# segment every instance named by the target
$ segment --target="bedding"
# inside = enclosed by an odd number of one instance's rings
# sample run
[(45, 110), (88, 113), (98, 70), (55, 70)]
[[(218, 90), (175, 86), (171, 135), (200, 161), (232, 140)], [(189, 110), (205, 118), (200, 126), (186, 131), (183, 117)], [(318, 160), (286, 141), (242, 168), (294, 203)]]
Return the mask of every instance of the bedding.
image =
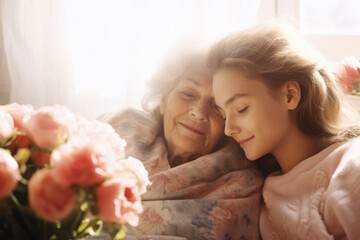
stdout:
[(212, 153), (173, 168), (170, 167), (167, 157), (166, 145), (162, 135), (161, 122), (153, 114), (133, 109), (127, 109), (116, 113), (110, 113), (102, 115), (99, 120), (107, 122), (112, 125), (120, 136), (127, 141), (126, 154), (141, 160), (149, 173), (149, 178), (152, 183), (142, 197), (143, 209), (138, 227), (127, 226), (127, 233), (125, 239), (220, 239), (259, 239), (259, 228), (258, 224), (260, 211), (261, 189), (263, 178), (259, 170), (249, 161), (245, 158), (244, 154), (236, 142), (228, 138)]

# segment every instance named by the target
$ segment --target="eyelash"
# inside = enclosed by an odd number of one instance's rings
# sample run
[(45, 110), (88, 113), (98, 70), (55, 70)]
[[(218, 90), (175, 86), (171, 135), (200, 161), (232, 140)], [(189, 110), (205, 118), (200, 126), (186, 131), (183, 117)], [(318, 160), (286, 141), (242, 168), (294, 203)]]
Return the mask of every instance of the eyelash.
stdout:
[(185, 98), (191, 98), (195, 96), (191, 93), (184, 91), (182, 92), (181, 92)]
[[(242, 109), (237, 111), (239, 114), (244, 113), (248, 108), (248, 106)], [(222, 116), (223, 120), (226, 121), (226, 117), (224, 116)]]
[(239, 113), (244, 113), (248, 108), (248, 106), (247, 106), (241, 110), (236, 111)]

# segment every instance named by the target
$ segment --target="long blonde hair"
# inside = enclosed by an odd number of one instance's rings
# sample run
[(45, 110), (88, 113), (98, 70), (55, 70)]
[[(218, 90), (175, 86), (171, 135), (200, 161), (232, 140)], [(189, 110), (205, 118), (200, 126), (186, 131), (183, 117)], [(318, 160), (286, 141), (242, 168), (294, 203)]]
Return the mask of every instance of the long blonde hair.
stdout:
[(208, 67), (214, 72), (224, 68), (240, 68), (250, 75), (259, 79), (269, 88), (275, 90), (282, 86), (286, 81), (291, 80), (297, 81), (301, 88), (301, 100), (296, 110), (297, 127), (305, 134), (323, 139), (325, 144), (329, 144), (335, 142), (340, 142), (360, 135), (360, 127), (353, 120), (351, 108), (343, 101), (344, 95), (339, 84), (339, 80), (329, 71), (326, 63), (320, 54), (310, 47), (300, 35), (295, 30), (288, 26), (276, 24), (261, 24), (229, 35), (212, 46), (208, 58)]

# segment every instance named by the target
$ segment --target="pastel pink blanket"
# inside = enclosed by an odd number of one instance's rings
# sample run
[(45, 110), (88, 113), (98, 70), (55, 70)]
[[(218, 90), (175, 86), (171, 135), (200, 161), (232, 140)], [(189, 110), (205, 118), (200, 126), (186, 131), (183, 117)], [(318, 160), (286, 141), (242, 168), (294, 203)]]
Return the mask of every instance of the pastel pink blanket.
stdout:
[(127, 239), (165, 239), (189, 239), (259, 239), (259, 217), (261, 193), (263, 178), (259, 171), (247, 160), (236, 142), (227, 138), (215, 152), (171, 169), (167, 157), (166, 146), (162, 135), (161, 123), (151, 114), (132, 109), (127, 109), (114, 114), (106, 114), (100, 117), (100, 120), (110, 123), (123, 139), (127, 141), (126, 154), (141, 160), (148, 171), (152, 183), (147, 192), (142, 196), (143, 200), (144, 210), (140, 218), (140, 225), (135, 228), (128, 227)]

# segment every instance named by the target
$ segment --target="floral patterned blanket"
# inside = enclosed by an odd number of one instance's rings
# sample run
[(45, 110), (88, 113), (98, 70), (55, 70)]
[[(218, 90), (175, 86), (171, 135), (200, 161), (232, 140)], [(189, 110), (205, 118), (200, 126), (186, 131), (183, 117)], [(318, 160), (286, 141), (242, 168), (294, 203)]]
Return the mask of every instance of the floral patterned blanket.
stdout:
[(149, 173), (149, 178), (152, 183), (148, 190), (142, 197), (144, 210), (140, 217), (139, 226), (135, 228), (127, 226), (126, 239), (214, 239), (218, 240), (225, 239), (260, 239), (259, 228), (258, 224), (260, 207), (261, 189), (263, 178), (259, 170), (250, 162), (246, 160), (242, 151), (236, 142), (228, 139), (214, 152), (171, 169), (167, 157), (166, 145), (161, 133), (161, 124), (152, 114), (133, 109), (127, 109), (114, 114), (103, 114), (99, 119), (112, 125), (122, 138), (127, 141), (126, 154), (141, 159)]

